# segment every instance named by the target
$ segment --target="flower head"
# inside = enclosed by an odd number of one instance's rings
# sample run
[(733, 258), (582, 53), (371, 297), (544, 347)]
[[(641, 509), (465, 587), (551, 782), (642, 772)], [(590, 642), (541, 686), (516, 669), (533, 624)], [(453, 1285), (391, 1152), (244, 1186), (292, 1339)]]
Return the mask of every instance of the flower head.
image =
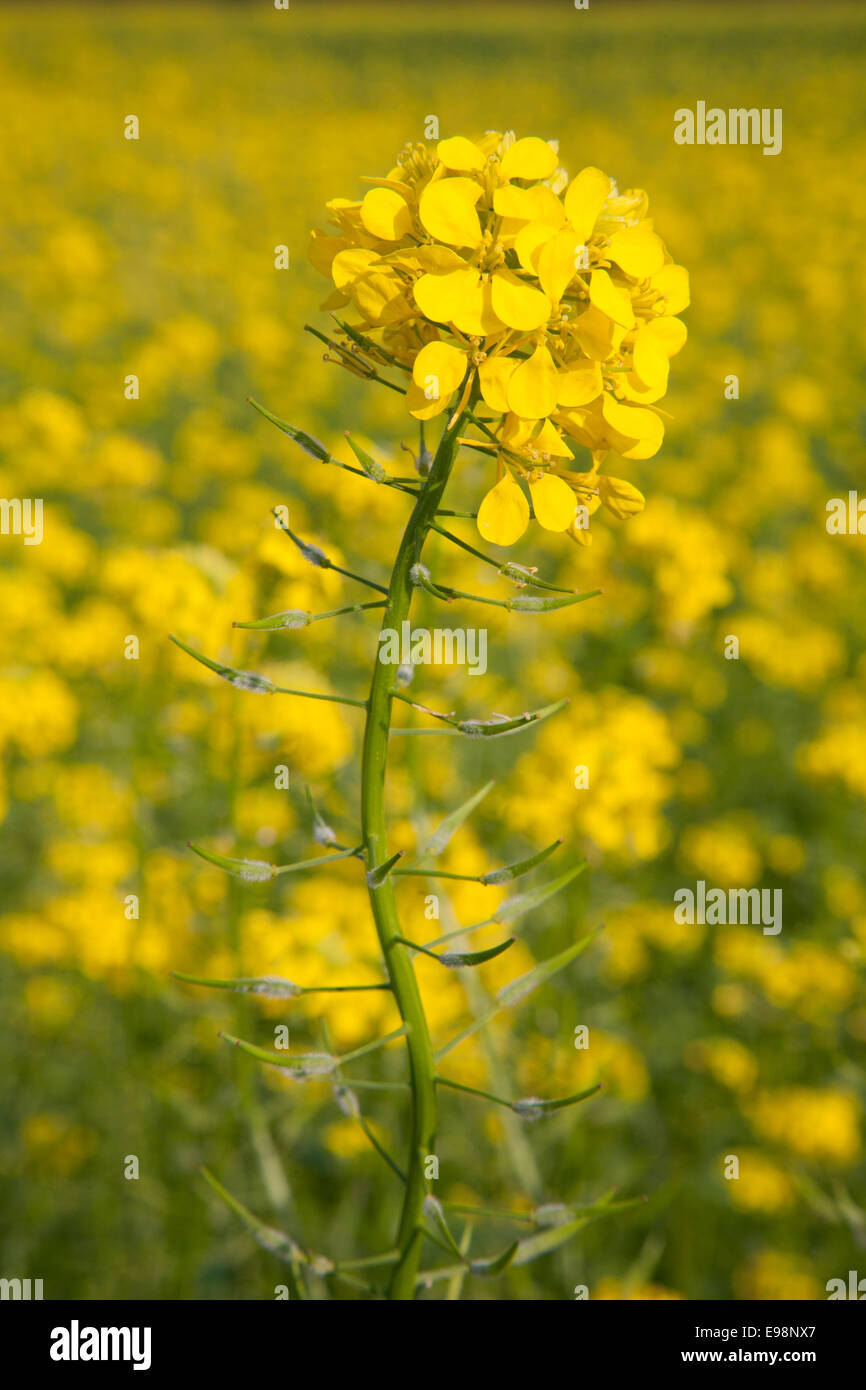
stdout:
[[(664, 425), (656, 405), (667, 389), (669, 361), (684, 345), (687, 329), (677, 316), (689, 303), (688, 274), (673, 262), (647, 215), (647, 195), (637, 189), (621, 193), (601, 170), (587, 166), (570, 181), (553, 142), (490, 131), (477, 141), (458, 136), (427, 145), (407, 146), (386, 178), (365, 180), (370, 186), (360, 201), (334, 199), (327, 205), (336, 234), (313, 233), (310, 260), (333, 281), (334, 290), (323, 307), (333, 311), (346, 338), (340, 348), (342, 364), (367, 376), (382, 364), (405, 372), (407, 411), (422, 422), (449, 410), (477, 432), (462, 441), (495, 459), (496, 478), (478, 510), (478, 529), (490, 542), (509, 546), (524, 533), (532, 512), (541, 526), (589, 544), (588, 519), (600, 505), (621, 519), (642, 510), (644, 498), (632, 484), (599, 471), (610, 451), (632, 461), (652, 458), (662, 443)], [(589, 468), (576, 464), (579, 446), (590, 451)], [(347, 327), (338, 313), (351, 307), (355, 322)]]

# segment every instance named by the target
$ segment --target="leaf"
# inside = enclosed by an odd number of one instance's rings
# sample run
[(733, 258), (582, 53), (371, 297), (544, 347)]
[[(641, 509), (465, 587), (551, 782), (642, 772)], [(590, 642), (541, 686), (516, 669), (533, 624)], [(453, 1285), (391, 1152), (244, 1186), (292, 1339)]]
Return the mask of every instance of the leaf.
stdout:
[(444, 1240), (448, 1248), (462, 1261), (463, 1255), (449, 1227), (440, 1200), (433, 1195), (427, 1195), (422, 1204), (422, 1211), (425, 1216), (431, 1219)]
[(504, 1008), (515, 1006), (575, 959), (585, 950), (598, 933), (600, 927), (572, 944), (561, 952), (538, 964), (525, 974), (499, 990), (496, 997), (499, 1007)]
[(254, 673), (235, 669), (214, 661), (193, 649), (172, 634), (169, 634), (170, 640), (192, 657), (237, 688), (262, 693), (274, 693), (277, 687), (267, 678)]
[(241, 1220), (265, 1250), (288, 1263), (295, 1264), (308, 1264), (308, 1257), (292, 1238), (284, 1232), (263, 1222), (243, 1204), (231, 1195), (203, 1165), (200, 1171), (211, 1188), (221, 1199)]
[(514, 937), (485, 950), (469, 953), (459, 953), (451, 952), (443, 953), (437, 957), (439, 963), (449, 968), (458, 968), (476, 966), (495, 958), (505, 952), (514, 942)]
[(492, 737), (514, 733), (534, 723), (543, 721), (562, 710), (569, 702), (567, 696), (559, 701), (535, 711), (527, 712), (520, 716), (512, 718), (505, 716), (495, 716), (485, 721), (469, 720), (459, 722), (455, 725), (459, 731), (471, 737)]
[(561, 839), (557, 839), (550, 845), (529, 858), (499, 869), (490, 871), (479, 878), (479, 882), (485, 886), (498, 885), (512, 881), (528, 872), (543, 862), (563, 843)]
[(235, 877), (247, 882), (263, 882), (284, 874), (313, 868), (358, 854), (361, 847), (344, 849), (332, 855), (320, 856), (286, 865), (273, 865), (264, 861), (228, 858), (202, 848), (192, 843), (188, 843), (188, 847), (202, 858)]
[[(629, 1199), (618, 1203), (603, 1201), (590, 1208), (579, 1209), (559, 1208), (557, 1214), (566, 1213), (571, 1217), (576, 1209), (579, 1213), (574, 1219), (557, 1222), (520, 1240), (518, 1251), (513, 1260), (515, 1266), (523, 1265), (551, 1252), (569, 1240), (586, 1225), (606, 1215), (635, 1206), (642, 1199)], [(552, 1213), (557, 1209), (550, 1203), (547, 1208), (537, 1208), (536, 1216), (545, 1211)]]
[(313, 614), (302, 610), (287, 610), (280, 613), (254, 621), (238, 622), (233, 623), (234, 627), (243, 629), (267, 631), (287, 629), (300, 629), (310, 625), (314, 620)]
[(503, 601), (502, 606), (511, 612), (548, 612), (568, 607), (599, 595), (603, 592), (599, 589), (594, 591), (566, 596), (558, 597), (532, 596), (519, 596)]
[(173, 976), (183, 981), (203, 986), (221, 989), (243, 994), (251, 994), (268, 999), (286, 999), (300, 996), (305, 992), (304, 988), (284, 978), (276, 976), (268, 976), (256, 978), (219, 979), (199, 977), (174, 970)]
[(491, 779), (477, 792), (443, 819), (427, 841), (419, 857), (424, 858), (431, 856), (435, 857), (442, 853), (454, 834), (481, 801), (490, 791), (496, 783)]
[(228, 858), (202, 848), (188, 841), (187, 847), (200, 857), (220, 868), (234, 877), (247, 882), (265, 882), (276, 876), (277, 867), (264, 861)]
[(601, 1090), (601, 1085), (597, 1084), (583, 1091), (564, 1098), (553, 1100), (545, 1100), (534, 1097), (521, 1098), (512, 1103), (512, 1109), (514, 1113), (526, 1119), (535, 1120), (587, 1099)]
[(318, 440), (281, 419), (250, 397), (248, 401), (257, 411), (291, 438), (308, 454), (320, 462), (327, 463), (333, 461), (328, 451)]
[(490, 920), (502, 923), (510, 922), (534, 909), (558, 892), (585, 870), (588, 865), (585, 860), (557, 878), (535, 888), (513, 896), (501, 903), (492, 915)]
[(283, 521), (279, 514), (279, 510), (275, 508), (273, 512), (279, 529), (290, 538), (306, 560), (315, 566), (326, 569), (333, 568), (332, 562), (320, 548), (304, 541), (297, 537)]
[(507, 562), (498, 569), (498, 573), (520, 587), (531, 586), (563, 594), (571, 594), (575, 591), (562, 588), (538, 577), (533, 568), (522, 566), (514, 562)]
[(385, 469), (363, 449), (355, 443), (347, 430), (345, 436), (349, 445), (367, 476), (378, 483), (387, 481), (388, 476)]
[(589, 1217), (581, 1216), (571, 1222), (546, 1229), (526, 1237), (517, 1242), (518, 1247), (512, 1261), (516, 1268), (553, 1251), (577, 1234), (588, 1223)]
[(496, 599), (466, 592), (436, 583), (424, 570), (424, 566), (415, 566), (412, 582), (440, 600), (450, 603), (456, 599), (467, 600), (516, 612), (540, 613), (565, 608), (602, 594), (600, 589), (583, 593), (568, 592), (561, 596), (519, 595), (505, 599)]
[(478, 1017), (461, 1032), (437, 1049), (434, 1055), (437, 1062), (461, 1043), (484, 1027), (503, 1009), (516, 1005), (579, 955), (594, 938), (602, 928), (597, 929), (548, 960), (540, 963), (524, 975), (504, 986), (497, 994), (496, 1001), (485, 1013)]
[(473, 1260), (469, 1264), (470, 1273), (486, 1277), (494, 1277), (504, 1272), (507, 1267), (514, 1261), (520, 1246), (520, 1242), (516, 1241), (498, 1256), (489, 1259)]
[(367, 871), (365, 875), (367, 886), (371, 888), (376, 888), (380, 886), (387, 880), (395, 866), (403, 856), (405, 852), (401, 850), (397, 852), (386, 861), (379, 865)]
[(286, 1076), (295, 1080), (305, 1080), (330, 1075), (339, 1064), (340, 1059), (326, 1053), (288, 1054), (282, 1056), (276, 1052), (265, 1050), (227, 1033), (220, 1033), (222, 1038), (257, 1060), (278, 1068)]

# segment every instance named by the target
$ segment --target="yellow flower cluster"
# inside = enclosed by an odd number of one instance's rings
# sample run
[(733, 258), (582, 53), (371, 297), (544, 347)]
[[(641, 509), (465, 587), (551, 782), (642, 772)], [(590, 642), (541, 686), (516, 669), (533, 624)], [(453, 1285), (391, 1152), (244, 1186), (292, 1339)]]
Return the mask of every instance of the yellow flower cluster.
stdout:
[(685, 1049), (685, 1060), (691, 1068), (708, 1072), (720, 1085), (737, 1092), (746, 1092), (754, 1085), (758, 1074), (758, 1064), (752, 1052), (736, 1039), (725, 1037), (711, 1037), (690, 1042)]
[(526, 833), (540, 838), (561, 832), (567, 824), (589, 853), (638, 860), (654, 858), (667, 842), (670, 833), (662, 809), (671, 793), (680, 750), (668, 720), (660, 710), (638, 696), (609, 686), (595, 694), (580, 692), (580, 717), (566, 727), (564, 714), (559, 727), (552, 721), (541, 728), (532, 751), (519, 760), (505, 794), (505, 816)]
[(750, 1259), (733, 1277), (736, 1296), (745, 1301), (765, 1301), (778, 1300), (811, 1301), (823, 1296), (822, 1286), (811, 1271), (808, 1261), (803, 1257), (782, 1251), (764, 1250)]
[[(647, 195), (638, 189), (620, 193), (610, 177), (595, 167), (584, 168), (570, 181), (553, 142), (490, 131), (476, 142), (460, 136), (406, 148), (387, 177), (366, 180), (371, 186), (360, 201), (334, 199), (326, 205), (338, 234), (313, 233), (310, 255), (315, 268), (331, 277), (335, 290), (323, 306), (337, 314), (348, 306), (358, 315), (342, 350), (345, 364), (364, 375), (365, 355), (408, 374), (406, 402), (410, 414), (424, 422), (451, 407), (481, 431), (473, 444), (497, 459), (497, 479), (478, 511), (478, 530), (490, 542), (509, 546), (524, 533), (531, 513), (521, 482), (527, 485), (535, 517), (543, 528), (589, 543), (588, 518), (602, 503), (620, 519), (641, 511), (644, 499), (632, 483), (598, 472), (609, 451), (634, 460), (651, 459), (661, 445), (665, 426), (655, 406), (667, 389), (670, 358), (683, 347), (687, 330), (677, 315), (689, 304), (688, 274), (673, 262), (647, 216)], [(590, 470), (575, 469), (575, 444), (591, 450)]]
[(798, 1016), (810, 1021), (840, 1012), (850, 1004), (857, 991), (857, 972), (853, 965), (841, 955), (838, 949), (825, 947), (814, 941), (804, 940), (787, 948), (756, 935), (751, 928), (731, 926), (718, 935), (714, 945), (715, 958), (722, 969), (756, 984), (769, 1002), (777, 1007), (793, 1010)]
[(748, 1112), (755, 1129), (766, 1138), (802, 1157), (844, 1165), (854, 1162), (860, 1151), (859, 1117), (860, 1107), (854, 1093), (839, 1089), (816, 1089), (800, 1085), (779, 1090), (760, 1092)]
[(747, 1150), (739, 1153), (740, 1164), (738, 1177), (735, 1181), (725, 1182), (726, 1193), (734, 1207), (746, 1212), (777, 1212), (789, 1208), (796, 1200), (796, 1190), (793, 1182), (786, 1170), (757, 1150)]
[(704, 933), (700, 925), (678, 924), (673, 920), (669, 903), (649, 901), (618, 908), (606, 914), (606, 931), (604, 935), (604, 947), (607, 952), (607, 969), (611, 977), (618, 982), (627, 981), (646, 975), (652, 967), (652, 950), (667, 952), (675, 956), (687, 956), (693, 954), (700, 946)]

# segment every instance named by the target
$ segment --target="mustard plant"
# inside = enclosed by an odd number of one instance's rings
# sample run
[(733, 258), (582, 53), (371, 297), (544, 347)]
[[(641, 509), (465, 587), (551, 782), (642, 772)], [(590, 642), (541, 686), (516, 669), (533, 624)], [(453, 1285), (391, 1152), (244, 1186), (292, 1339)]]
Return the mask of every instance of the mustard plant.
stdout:
[[(490, 555), (451, 530), (452, 518), (474, 518), (482, 540), (502, 548), (518, 541), (531, 521), (582, 546), (591, 544), (590, 519), (601, 506), (622, 520), (644, 507), (635, 485), (602, 470), (608, 456), (644, 461), (658, 452), (665, 428), (657, 403), (666, 392), (670, 359), (683, 345), (687, 333), (677, 314), (688, 305), (688, 276), (671, 258), (647, 215), (646, 193), (619, 189), (604, 172), (589, 166), (569, 180), (554, 142), (490, 132), (475, 141), (460, 137), (407, 147), (386, 177), (372, 180), (362, 199), (329, 202), (332, 231), (312, 233), (311, 261), (331, 282), (329, 332), (308, 329), (327, 345), (328, 357), (358, 377), (404, 395), (408, 413), (420, 424), (414, 477), (394, 476), (348, 435), (357, 465), (338, 461), (317, 438), (252, 404), (318, 463), (344, 468), (404, 495), (409, 512), (386, 585), (342, 568), (342, 575), (378, 592), (376, 599), (316, 615), (296, 609), (239, 625), (261, 631), (293, 629), (370, 608), (382, 608), (382, 636), (402, 632), (418, 589), (440, 602), (474, 601), (533, 616), (560, 610), (595, 596), (552, 584), (531, 568)], [(412, 961), (421, 952), (445, 969), (470, 971), (510, 949), (514, 936), (480, 952), (469, 949), (471, 932), (496, 921), (506, 928), (566, 887), (586, 867), (582, 861), (503, 901), (490, 917), (423, 943), (412, 939), (400, 919), (395, 884), (402, 875), (449, 878), (432, 862), (490, 789), (488, 785), (447, 816), (412, 864), (389, 844), (385, 786), (396, 710), (410, 706), (441, 737), (487, 739), (513, 735), (557, 714), (566, 700), (515, 715), (470, 716), (431, 709), (409, 693), (410, 673), (397, 650), (382, 642), (366, 697), (288, 690), (257, 674), (228, 667), (174, 638), (191, 656), (242, 690), (340, 702), (364, 711), (358, 844), (344, 847), (316, 813), (316, 839), (328, 852), (284, 866), (196, 851), (235, 878), (257, 882), (351, 858), (361, 862), (385, 972), (381, 989), (391, 990), (402, 1021), (400, 1028), (347, 1054), (271, 1052), (227, 1033), (228, 1040), (252, 1057), (298, 1080), (330, 1077), (343, 1112), (361, 1118), (359, 1102), (342, 1068), (380, 1047), (399, 1042), (408, 1052), (409, 1138), (399, 1163), (369, 1134), (402, 1187), (392, 1249), (343, 1261), (305, 1251), (290, 1235), (261, 1221), (206, 1171), (207, 1180), (265, 1247), (288, 1264), (290, 1296), (304, 1297), (311, 1277), (401, 1301), (442, 1279), (459, 1292), (467, 1274), (491, 1279), (551, 1252), (593, 1220), (625, 1204), (609, 1196), (587, 1209), (548, 1205), (522, 1216), (530, 1231), (490, 1257), (471, 1259), (434, 1191), (438, 1091), (443, 1087), (470, 1093), (533, 1120), (586, 1100), (598, 1087), (562, 1097), (509, 1099), (450, 1080), (442, 1063), (459, 1043), (572, 963), (595, 936), (590, 931), (504, 987), (466, 1030), (435, 1048)], [(495, 569), (511, 590), (499, 598), (466, 594), (430, 574), (422, 555), (431, 531)], [(463, 449), (483, 455), (493, 474), (476, 512), (444, 509), (443, 498)], [(297, 999), (312, 988), (278, 978), (212, 980), (183, 975), (186, 980), (274, 999)], [(522, 861), (476, 876), (481, 884), (508, 884), (540, 867), (559, 847), (559, 840)], [(280, 524), (313, 566), (337, 569), (326, 555)], [(420, 1267), (424, 1246), (445, 1251), (446, 1262)], [(425, 430), (440, 428), (435, 450), (427, 447)]]

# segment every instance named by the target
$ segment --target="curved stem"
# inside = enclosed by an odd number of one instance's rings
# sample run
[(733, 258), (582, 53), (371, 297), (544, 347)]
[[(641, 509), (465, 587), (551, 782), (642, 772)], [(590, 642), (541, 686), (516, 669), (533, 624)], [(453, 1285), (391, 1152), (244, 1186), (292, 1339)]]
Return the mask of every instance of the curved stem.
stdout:
[[(406, 1167), (406, 1181), (397, 1242), (401, 1254), (389, 1280), (389, 1298), (409, 1300), (413, 1298), (421, 1243), (420, 1222), (425, 1190), (424, 1159), (434, 1151), (437, 1108), (434, 1058), (424, 1009), (414, 972), (411, 953), (399, 939), (402, 934), (391, 876), (378, 886), (369, 886), (371, 906), (392, 989), (407, 1031), (411, 1078), (411, 1135)], [(361, 815), (368, 870), (384, 863), (388, 858), (384, 799), (388, 746), (391, 720), (394, 667), (377, 660), (370, 689), (362, 759)], [(405, 529), (392, 572), (382, 628), (399, 632), (408, 615), (413, 591), (410, 574), (432, 524), (451, 471), (458, 446), (459, 422), (453, 420), (441, 439), (428, 476)]]

